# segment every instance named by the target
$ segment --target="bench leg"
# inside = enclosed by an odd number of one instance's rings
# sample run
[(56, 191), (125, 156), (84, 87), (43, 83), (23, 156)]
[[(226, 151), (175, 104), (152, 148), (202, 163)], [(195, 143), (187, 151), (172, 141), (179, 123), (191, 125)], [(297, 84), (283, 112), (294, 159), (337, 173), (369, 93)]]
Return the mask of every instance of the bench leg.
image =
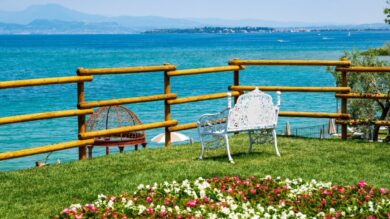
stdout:
[(248, 131), (249, 139), (249, 144), (248, 153), (251, 153), (252, 151), (252, 147), (253, 143), (252, 138), (252, 131)]
[(202, 136), (200, 136), (201, 146), (201, 151), (200, 155), (198, 159), (201, 160), (203, 159), (204, 154), (205, 146), (202, 139)]
[(234, 162), (231, 156), (230, 152), (230, 148), (229, 144), (228, 135), (226, 134), (225, 133), (224, 138), (226, 146), (227, 154), (228, 154), (228, 158), (230, 162), (230, 163), (234, 164)]
[(272, 132), (273, 137), (274, 145), (275, 152), (277, 156), (281, 156), (280, 155), (277, 144), (277, 138), (276, 131), (275, 128)]

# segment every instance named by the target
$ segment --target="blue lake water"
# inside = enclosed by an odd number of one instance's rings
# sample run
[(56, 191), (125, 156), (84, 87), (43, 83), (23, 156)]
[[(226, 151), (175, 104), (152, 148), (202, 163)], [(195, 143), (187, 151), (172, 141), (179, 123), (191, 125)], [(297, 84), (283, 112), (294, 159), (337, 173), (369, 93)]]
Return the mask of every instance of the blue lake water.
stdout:
[[(226, 65), (231, 58), (250, 59), (338, 59), (345, 50), (357, 49), (362, 50), (372, 47), (381, 47), (390, 37), (390, 32), (353, 32), (349, 38), (348, 32), (324, 32), (320, 33), (276, 33), (219, 35), (215, 34), (119, 35), (44, 35), (0, 36), (0, 81), (47, 77), (73, 76), (77, 67), (84, 67), (88, 68), (151, 65), (159, 65), (165, 63), (175, 64), (180, 69)], [(76, 84), (59, 85), (0, 90), (0, 117), (6, 116), (76, 108)], [(0, 126), (0, 152), (17, 150), (73, 140), (77, 138), (77, 118), (73, 117)], [(86, 84), (86, 101), (158, 94), (163, 93), (163, 72), (142, 74), (95, 76), (94, 81)], [(249, 66), (241, 73), (240, 84), (245, 85), (325, 86), (334, 86), (334, 80), (324, 67), (261, 67)], [(227, 86), (232, 84), (232, 73), (218, 73), (171, 78), (172, 92), (178, 93), (180, 97), (227, 91)], [(333, 94), (312, 93), (308, 94), (296, 93), (282, 93), (282, 111), (303, 111), (336, 112), (336, 100)], [(225, 99), (172, 106), (172, 117), (182, 123), (195, 122), (201, 114), (219, 111), (227, 104)], [(164, 120), (163, 101), (148, 103), (127, 105), (145, 123), (160, 121)], [(0, 170), (10, 170), (30, 167), (34, 166), (35, 161), (44, 159), (47, 155), (37, 155), (6, 161), (0, 161)], [(326, 123), (326, 120), (314, 119), (280, 118), (279, 128), (282, 128), (287, 119), (294, 128)], [(53, 153), (49, 157), (50, 163), (59, 159), (63, 162), (77, 159), (77, 148)], [(160, 133), (164, 129), (147, 130), (147, 140)], [(196, 129), (182, 132), (197, 140)], [(94, 148), (94, 156), (104, 155), (104, 148)], [(161, 147), (149, 142), (149, 147)]]

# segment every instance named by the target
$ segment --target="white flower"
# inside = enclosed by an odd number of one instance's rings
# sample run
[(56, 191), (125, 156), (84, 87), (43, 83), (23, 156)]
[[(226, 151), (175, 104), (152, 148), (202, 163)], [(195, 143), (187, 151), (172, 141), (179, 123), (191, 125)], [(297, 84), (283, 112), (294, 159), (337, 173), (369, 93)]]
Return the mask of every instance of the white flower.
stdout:
[(107, 197), (105, 195), (101, 194), (99, 196), (98, 194), (98, 199), (101, 200), (105, 200)]
[(83, 207), (79, 204), (72, 204), (70, 207), (71, 208), (80, 209)]
[(112, 200), (108, 200), (110, 201), (107, 203), (107, 205), (109, 208), (113, 208), (114, 202)]
[(217, 219), (218, 218), (216, 214), (214, 213), (210, 213), (207, 215), (209, 219)]
[(144, 187), (144, 184), (139, 184), (141, 185), (138, 185), (137, 189), (140, 190), (144, 189), (145, 185)]
[(257, 208), (262, 214), (265, 210), (264, 207), (263, 207), (259, 204), (258, 203)]
[(232, 204), (230, 207), (233, 211), (237, 209), (238, 206), (236, 204)]
[(229, 208), (225, 207), (222, 207), (221, 212), (225, 214), (225, 215), (229, 215), (230, 213), (230, 212)]
[(134, 204), (132, 200), (130, 200), (128, 201), (127, 202), (125, 205), (125, 208), (128, 208)]
[(138, 208), (138, 215), (141, 215), (146, 209), (146, 207), (142, 205), (139, 205)]

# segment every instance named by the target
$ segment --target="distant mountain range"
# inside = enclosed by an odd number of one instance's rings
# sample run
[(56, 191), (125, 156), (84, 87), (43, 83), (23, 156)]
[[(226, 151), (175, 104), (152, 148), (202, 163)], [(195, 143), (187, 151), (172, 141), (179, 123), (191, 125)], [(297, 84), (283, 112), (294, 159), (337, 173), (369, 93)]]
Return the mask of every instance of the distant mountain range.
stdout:
[(270, 27), (277, 28), (288, 27), (292, 28), (303, 27), (317, 27), (332, 28), (351, 29), (355, 28), (362, 29), (390, 29), (390, 25), (382, 24), (347, 25), (339, 26), (322, 24), (295, 22), (283, 22), (259, 20), (238, 20), (216, 19), (197, 19), (193, 18), (183, 19), (149, 16), (124, 16), (110, 17), (84, 13), (55, 4), (48, 4), (44, 5), (33, 5), (21, 11), (10, 12), (8, 11), (0, 11), (0, 34), (102, 34), (106, 33), (119, 34), (127, 34), (136, 33), (158, 29), (183, 29), (203, 27), (207, 26), (214, 27), (220, 26), (225, 27)]

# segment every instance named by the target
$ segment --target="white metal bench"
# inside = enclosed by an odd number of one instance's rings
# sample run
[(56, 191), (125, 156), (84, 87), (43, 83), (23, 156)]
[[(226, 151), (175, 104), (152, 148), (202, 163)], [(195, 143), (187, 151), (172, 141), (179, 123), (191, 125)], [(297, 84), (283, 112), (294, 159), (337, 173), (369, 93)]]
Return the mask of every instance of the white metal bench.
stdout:
[(249, 148), (248, 153), (252, 151), (252, 144), (263, 144), (272, 139), (276, 155), (280, 156), (277, 144), (276, 129), (280, 104), (280, 98), (281, 92), (276, 92), (277, 96), (277, 100), (275, 106), (271, 96), (261, 91), (256, 88), (255, 90), (239, 96), (234, 108), (231, 108), (231, 94), (228, 92), (228, 107), (220, 112), (215, 114), (205, 114), (201, 116), (197, 123), (199, 136), (201, 141), (201, 153), (199, 159), (203, 159), (205, 148), (214, 148), (226, 146), (227, 154), (230, 162), (234, 163), (230, 153), (228, 134), (233, 133), (246, 131), (249, 135)]

